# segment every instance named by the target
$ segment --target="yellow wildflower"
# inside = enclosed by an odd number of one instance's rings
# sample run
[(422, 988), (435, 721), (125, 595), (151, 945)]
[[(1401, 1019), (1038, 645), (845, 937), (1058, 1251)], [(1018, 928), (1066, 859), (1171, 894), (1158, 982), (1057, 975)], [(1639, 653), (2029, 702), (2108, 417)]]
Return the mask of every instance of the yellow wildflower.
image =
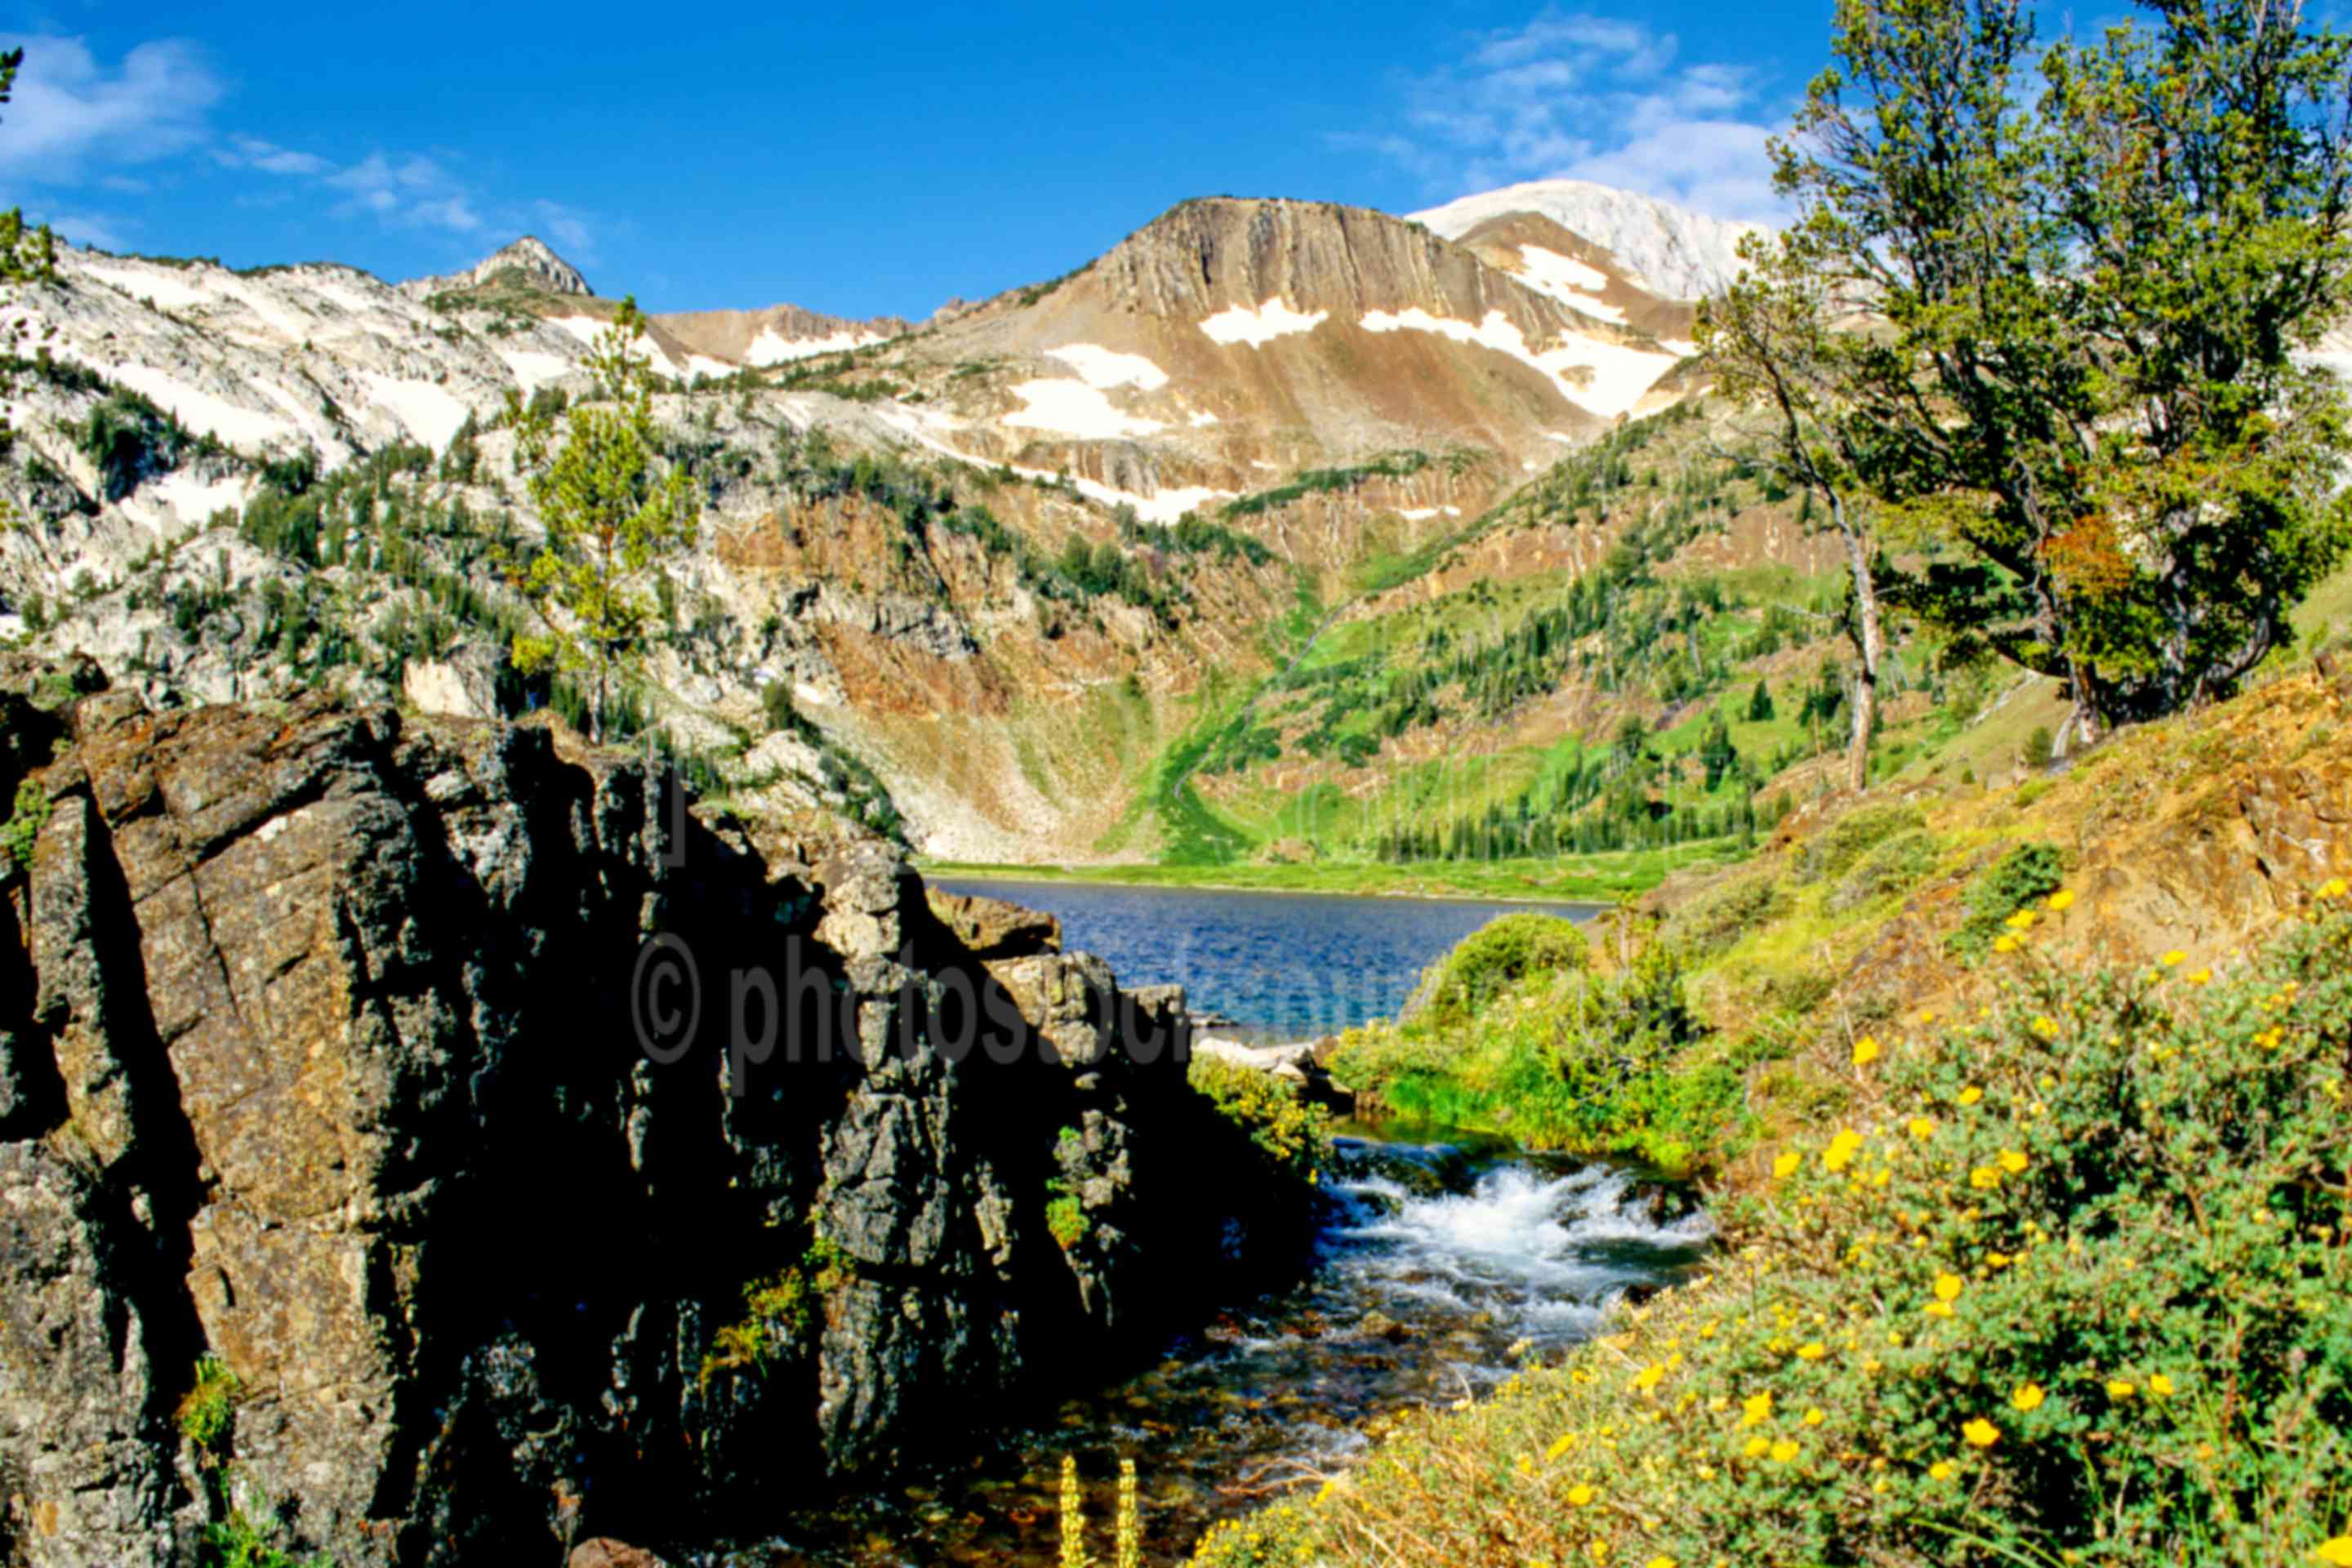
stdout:
[(1948, 1462), (1939, 1460), (1929, 1467), (1929, 1473), (1931, 1478), (1937, 1480), (1948, 1479), (1953, 1473), (1954, 1467)]
[(2018, 938), (2012, 934), (2002, 934), (1995, 939), (1992, 948), (1995, 952), (2004, 954), (2016, 952), (2021, 944)]
[(1925, 1117), (1915, 1117), (1907, 1122), (1907, 1131), (1915, 1139), (1925, 1140), (1932, 1136), (1935, 1130), (1935, 1124), (1932, 1120)]
[(1999, 1428), (1990, 1422), (1981, 1418), (1976, 1418), (1966, 1423), (1963, 1428), (1963, 1435), (1969, 1443), (1979, 1447), (1990, 1447), (1999, 1440), (2000, 1434)]
[(1969, 1086), (1961, 1090), (1957, 1098), (1959, 1104), (1963, 1106), (1973, 1106), (1982, 1099), (1983, 1089), (1975, 1086)]
[(1645, 1568), (1678, 1568), (1677, 1561), (1671, 1557), (1662, 1554), (1651, 1560)]
[(1581, 1507), (1590, 1505), (1595, 1498), (1594, 1490), (1589, 1484), (1578, 1483), (1567, 1489), (1566, 1498), (1571, 1506)]
[(2039, 1385), (2032, 1383), (2019, 1384), (2011, 1395), (2012, 1405), (2021, 1412), (2030, 1412), (2037, 1408), (2045, 1401), (2045, 1393)]
[(2013, 1150), (2004, 1150), (1999, 1154), (1997, 1163), (2005, 1171), (2012, 1174), (2023, 1173), (2030, 1165), (2029, 1157), (2021, 1152)]
[(1796, 1151), (1788, 1151), (1777, 1157), (1773, 1163), (1772, 1173), (1776, 1179), (1785, 1179), (1794, 1174), (1801, 1163), (1801, 1157)]
[(2148, 1390), (2151, 1394), (2158, 1397), (2168, 1397), (2174, 1393), (2174, 1384), (2168, 1375), (2159, 1373), (2150, 1376), (2147, 1382)]
[(2212, 971), (2207, 967), (2200, 967), (2186, 977), (2190, 983), (2200, 986), (2209, 984), (2212, 978)]
[(2076, 899), (2074, 890), (2063, 889), (2051, 894), (2046, 901), (2049, 909), (2054, 912), (2062, 912), (2070, 908)]
[(1651, 1363), (1635, 1375), (1634, 1384), (1637, 1389), (1646, 1391), (1654, 1387), (1664, 1377), (1666, 1368), (1661, 1363)]
[(1811, 1342), (1799, 1347), (1796, 1352), (1799, 1358), (1809, 1361), (1817, 1361), (1822, 1359), (1827, 1353), (1826, 1347), (1819, 1342)]
[(1759, 1425), (1769, 1418), (1772, 1409), (1772, 1394), (1768, 1391), (1743, 1398), (1742, 1405), (1743, 1414), (1740, 1425), (1745, 1427)]
[(1960, 1278), (1948, 1272), (1938, 1275), (1934, 1286), (1935, 1293), (1938, 1300), (1948, 1301), (1955, 1300), (1961, 1292), (1964, 1283)]
[(1742, 1451), (1748, 1458), (1755, 1458), (1762, 1457), (1769, 1451), (1770, 1444), (1769, 1439), (1760, 1435), (1748, 1439)]
[(2030, 1026), (2036, 1036), (2044, 1039), (2055, 1040), (2062, 1031), (2057, 1021), (2046, 1016), (2037, 1016)]
[(2105, 1385), (2105, 1391), (2111, 1398), (2120, 1401), (2132, 1397), (2136, 1392), (2135, 1384), (2127, 1381), (2118, 1380), (2109, 1380)]
[(1787, 1463), (1794, 1459), (1800, 1452), (1800, 1447), (1795, 1441), (1785, 1438), (1772, 1443), (1769, 1451), (1769, 1458), (1776, 1463)]
[(1861, 1040), (1857, 1041), (1853, 1048), (1853, 1062), (1857, 1068), (1865, 1066), (1878, 1058), (1882, 1049), (1874, 1036), (1864, 1036)]
[(2185, 951), (2176, 949), (2166, 952), (2161, 957), (2160, 961), (2165, 967), (2176, 967), (2184, 963), (2188, 955)]
[(2035, 922), (2036, 918), (2031, 910), (2020, 910), (2007, 918), (2006, 924), (2012, 929), (2021, 931), (2030, 930)]
[(1575, 1434), (1564, 1435), (1553, 1443), (1547, 1451), (1545, 1457), (1547, 1462), (1555, 1462), (1570, 1450), (1574, 1445), (1576, 1440)]
[(1833, 1173), (1841, 1172), (1850, 1163), (1861, 1146), (1863, 1141), (1860, 1135), (1851, 1130), (1843, 1130), (1832, 1138), (1822, 1157), (1824, 1168)]
[(2314, 1550), (2311, 1555), (2314, 1560), (2335, 1568), (2352, 1568), (2352, 1534), (2331, 1539)]
[(1969, 1179), (1971, 1186), (1979, 1190), (1988, 1190), (1997, 1187), (2000, 1179), (2000, 1173), (1994, 1168), (1979, 1166), (1971, 1171)]
[(2318, 896), (2326, 899), (2345, 898), (2352, 889), (2352, 883), (2347, 883), (2347, 878), (2337, 877), (2330, 879), (2318, 889)]
[(1826, 1418), (1825, 1412), (1816, 1405), (1808, 1409), (1802, 1419), (1805, 1426), (1818, 1426), (1823, 1424)]

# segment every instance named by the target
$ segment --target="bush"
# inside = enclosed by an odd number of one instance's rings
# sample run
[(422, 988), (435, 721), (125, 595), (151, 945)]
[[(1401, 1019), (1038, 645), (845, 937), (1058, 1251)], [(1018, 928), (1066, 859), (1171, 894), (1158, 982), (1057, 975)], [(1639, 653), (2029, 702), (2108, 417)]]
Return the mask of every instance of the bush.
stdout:
[(2037, 769), (2047, 767), (2053, 760), (2054, 752), (2054, 739), (2048, 726), (2036, 726), (2030, 733), (2024, 744), (2023, 760), (2026, 767)]
[(5, 855), (7, 865), (0, 867), (0, 877), (9, 874), (9, 868), (29, 868), (37, 837), (53, 812), (47, 792), (34, 779), (20, 780), (14, 799), (12, 815), (5, 824), (0, 824), (0, 855)]
[(1924, 815), (1916, 805), (1896, 804), (1855, 809), (1807, 840), (1796, 852), (1790, 868), (1790, 879), (1801, 887), (1843, 875), (1865, 854), (1895, 836), (1918, 830), (1926, 826)]
[(1421, 984), (1418, 1009), (1409, 1004), (1408, 1012), (1424, 1011), (1433, 1024), (1457, 1022), (1477, 1012), (1504, 990), (1528, 975), (1565, 969), (1582, 969), (1589, 961), (1585, 936), (1575, 923), (1556, 916), (1516, 912), (1498, 917), (1461, 942)]
[(194, 1382), (175, 1410), (175, 1420), (183, 1436), (207, 1455), (216, 1451), (232, 1426), (236, 1399), (241, 1384), (235, 1373), (219, 1358), (206, 1354), (196, 1363)]
[(1417, 1561), (1465, 1566), (1578, 1563), (2046, 1564), (2149, 1563), (2284, 1568), (2345, 1537), (2352, 1445), (2352, 1231), (2345, 1223), (2344, 1173), (2352, 1163), (2352, 917), (2300, 925), (2239, 977), (2200, 986), (2202, 976), (2135, 967), (2075, 976), (2020, 960), (1987, 1020), (1889, 1044), (1861, 1078), (1865, 1104), (1844, 1127), (1783, 1150), (1769, 1182), (1723, 1212), (1732, 1246), (1715, 1275), (1623, 1313), (1612, 1333), (1561, 1368), (1528, 1372), (1469, 1410), (1416, 1415), (1317, 1504), (1216, 1532), (1197, 1559), (1210, 1564), (1390, 1563), (1394, 1541), (1412, 1541)]
[(1946, 940), (1947, 950), (1965, 963), (1975, 963), (1989, 954), (2002, 937), (2004, 928), (2035, 900), (2059, 889), (2063, 879), (2062, 859), (2053, 845), (2037, 842), (2019, 846), (1970, 880), (1966, 894), (1969, 916)]
[(1769, 869), (1736, 877), (1701, 893), (1672, 910), (1665, 921), (1660, 937), (1694, 959), (1722, 952), (1736, 944), (1745, 934), (1786, 913), (1792, 900)]
[(1603, 974), (1578, 969), (1530, 973), (1465, 1021), (1447, 1023), (1427, 1015), (1402, 1026), (1377, 1025), (1344, 1035), (1330, 1064), (1335, 1077), (1375, 1103), (1403, 1116), (1473, 1130), (1504, 1131), (1532, 1147), (1634, 1153), (1677, 1170), (1725, 1140), (1737, 1115), (1738, 1078), (1725, 1063), (1689, 1059), (1685, 1052), (1704, 1033), (1685, 995), (1682, 964), (1669, 946), (1654, 942), (1630, 968)]
[(1301, 1097), (1291, 1085), (1270, 1075), (1220, 1058), (1196, 1056), (1188, 1065), (1190, 1086), (1206, 1097), (1221, 1114), (1245, 1130), (1253, 1142), (1285, 1173), (1315, 1180), (1332, 1156), (1329, 1110)]
[(1933, 872), (1940, 855), (1940, 846), (1934, 835), (1923, 829), (1896, 835), (1869, 852), (1834, 886), (1828, 901), (1830, 910), (1839, 911), (1907, 890)]

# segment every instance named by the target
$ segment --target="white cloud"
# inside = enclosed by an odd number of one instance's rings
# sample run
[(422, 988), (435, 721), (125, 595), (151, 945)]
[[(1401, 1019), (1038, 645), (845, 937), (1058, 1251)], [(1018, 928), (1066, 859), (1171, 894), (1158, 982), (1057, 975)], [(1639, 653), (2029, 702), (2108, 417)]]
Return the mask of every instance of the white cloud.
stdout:
[(323, 174), (321, 184), (345, 195), (330, 210), (338, 216), (373, 215), (390, 226), (438, 228), (467, 235), (483, 227), (472, 194), (435, 159), (410, 153), (394, 158), (379, 151), (355, 164)]
[(247, 168), (268, 174), (283, 175), (317, 175), (328, 173), (333, 165), (317, 154), (280, 147), (265, 141), (246, 135), (232, 135), (226, 145), (214, 149), (213, 157), (226, 167)]
[(1766, 142), (1785, 118), (1781, 105), (1766, 102), (1751, 68), (1725, 61), (1685, 61), (1680, 39), (1641, 22), (1549, 8), (1522, 26), (1471, 36), (1459, 61), (1407, 82), (1398, 129), (1333, 136), (1332, 144), (1373, 153), (1409, 172), (1433, 197), (1444, 199), (1535, 178), (1578, 178), (1637, 191), (1720, 217), (1766, 219), (1785, 216), (1770, 184)]
[(0, 51), (22, 47), (26, 54), (9, 104), (0, 114), (0, 184), (66, 184), (79, 182), (89, 165), (135, 165), (182, 152), (207, 137), (207, 115), (226, 89), (194, 45), (175, 38), (140, 44), (109, 70), (80, 38), (0, 34)]

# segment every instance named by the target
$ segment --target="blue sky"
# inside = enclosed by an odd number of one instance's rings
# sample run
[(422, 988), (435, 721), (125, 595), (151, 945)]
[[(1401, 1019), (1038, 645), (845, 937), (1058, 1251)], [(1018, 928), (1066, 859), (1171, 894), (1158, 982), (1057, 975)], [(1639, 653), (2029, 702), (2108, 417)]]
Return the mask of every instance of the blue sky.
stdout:
[(39, 0), (0, 41), (28, 49), (15, 102), (0, 112), (0, 202), (108, 248), (218, 257), (234, 264), (341, 259), (394, 279), (466, 265), (520, 231), (536, 232), (581, 266), (597, 289), (664, 310), (793, 302), (840, 315), (926, 314), (952, 293), (976, 297), (1069, 270), (1185, 196), (1222, 194), (1318, 197), (1403, 212), (1516, 180), (1566, 174), (1645, 191), (1729, 217), (1770, 215), (1762, 147), (1823, 57), (1829, 0), (1762, 0), (1738, 8), (1671, 1), (1597, 11), (1370, 0), (1346, 7), (1203, 1), (1185, 8), (1006, 5), (621, 7), (590, 0), (562, 9), (414, 0), (392, 14), (372, 5), (121, 5)]

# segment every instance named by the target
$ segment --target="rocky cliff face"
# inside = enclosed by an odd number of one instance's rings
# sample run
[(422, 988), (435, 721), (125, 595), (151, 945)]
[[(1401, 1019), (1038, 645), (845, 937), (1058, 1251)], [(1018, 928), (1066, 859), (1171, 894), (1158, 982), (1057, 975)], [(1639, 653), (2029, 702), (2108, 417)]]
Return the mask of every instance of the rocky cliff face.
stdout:
[[(0, 682), (0, 799), (28, 776), (26, 859), (0, 887), (0, 1561), (52, 1568), (153, 1568), (191, 1560), (201, 1527), (232, 1507), (289, 1551), (327, 1550), (350, 1568), (511, 1561), (603, 1531), (656, 1542), (943, 1442), (1193, 1305), (1223, 1259), (1285, 1238), (1234, 1224), (1242, 1183), (1260, 1181), (1244, 1140), (1183, 1085), (1180, 998), (1123, 992), (1098, 961), (1054, 950), (1050, 930), (951, 906), (982, 959), (932, 912), (906, 867), (877, 844), (762, 845), (667, 809), (640, 767), (560, 746), (549, 730), (417, 721), (319, 701), (156, 714), (83, 672), (18, 667)], [(211, 1440), (180, 1412), (207, 1356), (234, 1415)], [(699, 1016), (688, 1017), (677, 952), (699, 972)]]

